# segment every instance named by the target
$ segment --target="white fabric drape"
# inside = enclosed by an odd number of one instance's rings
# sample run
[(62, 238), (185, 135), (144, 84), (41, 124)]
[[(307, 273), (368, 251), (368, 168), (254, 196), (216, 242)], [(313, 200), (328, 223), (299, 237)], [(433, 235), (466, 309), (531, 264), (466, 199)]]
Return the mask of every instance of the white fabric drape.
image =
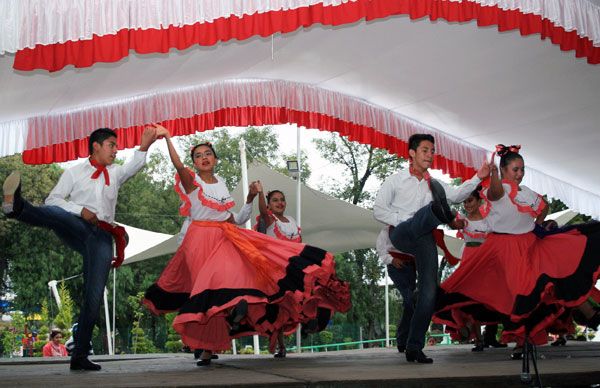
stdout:
[[(22, 121), (0, 123), (1, 157), (28, 149), (66, 142), (87, 137), (95, 128), (104, 127), (123, 128), (171, 119), (190, 117), (199, 114), (217, 111), (224, 108), (247, 107), (284, 107), (304, 112), (321, 113), (325, 115), (365, 126), (406, 141), (411, 134), (426, 132), (435, 135), (437, 151), (447, 158), (477, 168), (488, 155), (486, 150), (396, 113), (353, 97), (307, 84), (279, 80), (239, 79), (177, 89), (166, 92), (147, 94), (103, 104), (89, 106), (41, 117), (30, 118), (29, 123)], [(600, 219), (600, 196), (551, 177), (532, 168), (528, 168), (525, 183), (534, 190), (562, 200), (570, 208)]]
[(4, 0), (0, 2), (0, 56), (8, 52), (15, 52), (21, 48), (22, 48), (19, 44), (19, 38), (21, 15), (21, 11), (24, 9), (20, 0)]
[[(181, 26), (209, 22), (222, 18), (293, 9), (319, 4), (333, 7), (358, 0), (238, 0), (231, 1), (217, 0), (85, 0), (76, 1), (67, 0), (3, 0), (0, 5), (0, 54), (26, 48), (32, 48), (39, 44), (43, 45), (89, 39), (96, 35), (101, 36), (115, 34), (122, 29), (158, 29), (170, 26)], [(450, 0), (456, 2), (473, 2), (486, 6), (496, 6), (505, 10), (518, 10), (522, 13), (540, 15), (568, 31), (576, 30), (579, 36), (588, 38), (593, 41), (595, 46), (600, 46), (600, 7), (589, 0)]]
[(16, 120), (7, 122), (0, 123), (0, 157), (21, 153), (25, 148), (28, 130), (27, 120)]
[(580, 37), (587, 37), (594, 42), (594, 46), (600, 46), (600, 7), (589, 0), (471, 0), (484, 6), (497, 6), (504, 10), (518, 10), (522, 13), (539, 15), (546, 19), (550, 20), (554, 24), (565, 29), (565, 31), (571, 31), (576, 30)]
[[(319, 4), (326, 6), (334, 6), (358, 0), (237, 0), (231, 1), (215, 0), (69, 0), (12, 0), (4, 6), (6, 11), (21, 14), (17, 25), (16, 19), (10, 23), (21, 28), (18, 47), (4, 46), (0, 47), (0, 54), (4, 51), (13, 52), (26, 47), (32, 48), (39, 44), (49, 44), (88, 39), (92, 38), (94, 34), (100, 36), (114, 34), (123, 29), (159, 29), (171, 26), (179, 26), (210, 22), (220, 18), (237, 17), (272, 11), (289, 10)], [(4, 27), (0, 25), (0, 35), (4, 35)], [(13, 29), (14, 25), (7, 28)]]
[(124, 128), (177, 118), (185, 118), (226, 108), (247, 107), (251, 106), (288, 108), (304, 112), (320, 113), (346, 121), (365, 126), (406, 141), (412, 133), (427, 132), (434, 134), (437, 140), (436, 149), (447, 158), (461, 162), (468, 166), (479, 166), (485, 157), (485, 151), (477, 148), (447, 134), (391, 111), (371, 104), (365, 101), (337, 92), (322, 89), (312, 85), (288, 81), (276, 80), (241, 79), (225, 81), (117, 100), (107, 104), (100, 104), (29, 119), (29, 134), (26, 149), (38, 148), (52, 144), (59, 144), (86, 137), (96, 128), (106, 126), (117, 128)]

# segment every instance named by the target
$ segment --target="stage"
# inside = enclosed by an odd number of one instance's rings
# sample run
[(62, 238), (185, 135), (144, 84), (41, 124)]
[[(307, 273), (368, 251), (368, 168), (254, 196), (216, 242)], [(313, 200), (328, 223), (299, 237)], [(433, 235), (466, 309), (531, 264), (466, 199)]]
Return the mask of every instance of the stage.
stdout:
[[(434, 358), (434, 365), (408, 364), (403, 354), (399, 354), (395, 348), (381, 349), (350, 350), (334, 352), (291, 354), (285, 359), (275, 359), (269, 355), (222, 355), (208, 367), (197, 367), (191, 353), (107, 356), (93, 356), (92, 359), (102, 365), (101, 372), (70, 372), (67, 358), (24, 358), (0, 359), (0, 385), (4, 387), (20, 386), (57, 388), (78, 387), (175, 387), (209, 386), (216, 387), (230, 386), (245, 387), (258, 386), (281, 387), (334, 387), (341, 386), (364, 387), (460, 387), (525, 386), (520, 381), (521, 362), (509, 359), (510, 349), (487, 349), (482, 353), (473, 353), (467, 345), (440, 345), (426, 348), (426, 354)], [(557, 348), (549, 346), (540, 347), (538, 363), (544, 386), (561, 387), (581, 386), (588, 387), (600, 384), (600, 343), (571, 341), (566, 346)]]

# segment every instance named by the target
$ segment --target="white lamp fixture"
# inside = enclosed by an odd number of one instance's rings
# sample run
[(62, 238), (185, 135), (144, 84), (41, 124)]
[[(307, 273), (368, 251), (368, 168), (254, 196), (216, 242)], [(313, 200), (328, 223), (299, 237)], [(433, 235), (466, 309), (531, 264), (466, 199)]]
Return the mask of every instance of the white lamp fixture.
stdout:
[(299, 169), (299, 165), (297, 160), (288, 160), (287, 163), (287, 169), (290, 176), (295, 179), (298, 179), (300, 170)]

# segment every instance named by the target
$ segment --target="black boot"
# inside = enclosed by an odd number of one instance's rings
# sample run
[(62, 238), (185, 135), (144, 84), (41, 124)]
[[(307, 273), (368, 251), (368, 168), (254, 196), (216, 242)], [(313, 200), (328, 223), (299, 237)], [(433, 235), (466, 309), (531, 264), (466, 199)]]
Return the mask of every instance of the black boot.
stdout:
[(423, 350), (417, 350), (411, 349), (413, 350), (406, 349), (405, 353), (406, 359), (409, 362), (413, 362), (429, 364), (434, 362), (432, 358), (428, 358), (422, 351)]
[(72, 356), (70, 363), (70, 370), (84, 370), (97, 371), (101, 370), (101, 366), (98, 364), (91, 361), (86, 356), (80, 357), (82, 356)]
[(456, 215), (451, 209), (448, 204), (446, 197), (445, 191), (441, 184), (435, 180), (431, 178), (430, 184), (430, 188), (432, 195), (432, 203), (431, 207), (434, 214), (442, 223), (447, 224), (451, 223), (455, 219)]

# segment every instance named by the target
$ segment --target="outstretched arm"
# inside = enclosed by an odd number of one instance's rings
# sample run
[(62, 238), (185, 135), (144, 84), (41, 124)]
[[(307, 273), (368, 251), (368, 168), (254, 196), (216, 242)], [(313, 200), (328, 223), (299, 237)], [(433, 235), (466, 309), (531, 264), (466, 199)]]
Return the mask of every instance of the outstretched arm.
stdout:
[(164, 137), (166, 141), (170, 158), (180, 178), (182, 184), (187, 194), (191, 193), (195, 188), (193, 181), (193, 177), (189, 173), (187, 169), (181, 160), (172, 142), (170, 133), (168, 129), (159, 124), (154, 124), (155, 129), (156, 127), (158, 137)]
[(268, 208), (262, 187), (262, 185), (259, 180), (258, 183), (260, 186), (260, 190), (258, 193), (259, 202), (258, 200), (259, 208), (259, 210), (261, 218), (265, 221), (266, 226), (270, 226), (272, 224), (273, 220), (270, 216)]

